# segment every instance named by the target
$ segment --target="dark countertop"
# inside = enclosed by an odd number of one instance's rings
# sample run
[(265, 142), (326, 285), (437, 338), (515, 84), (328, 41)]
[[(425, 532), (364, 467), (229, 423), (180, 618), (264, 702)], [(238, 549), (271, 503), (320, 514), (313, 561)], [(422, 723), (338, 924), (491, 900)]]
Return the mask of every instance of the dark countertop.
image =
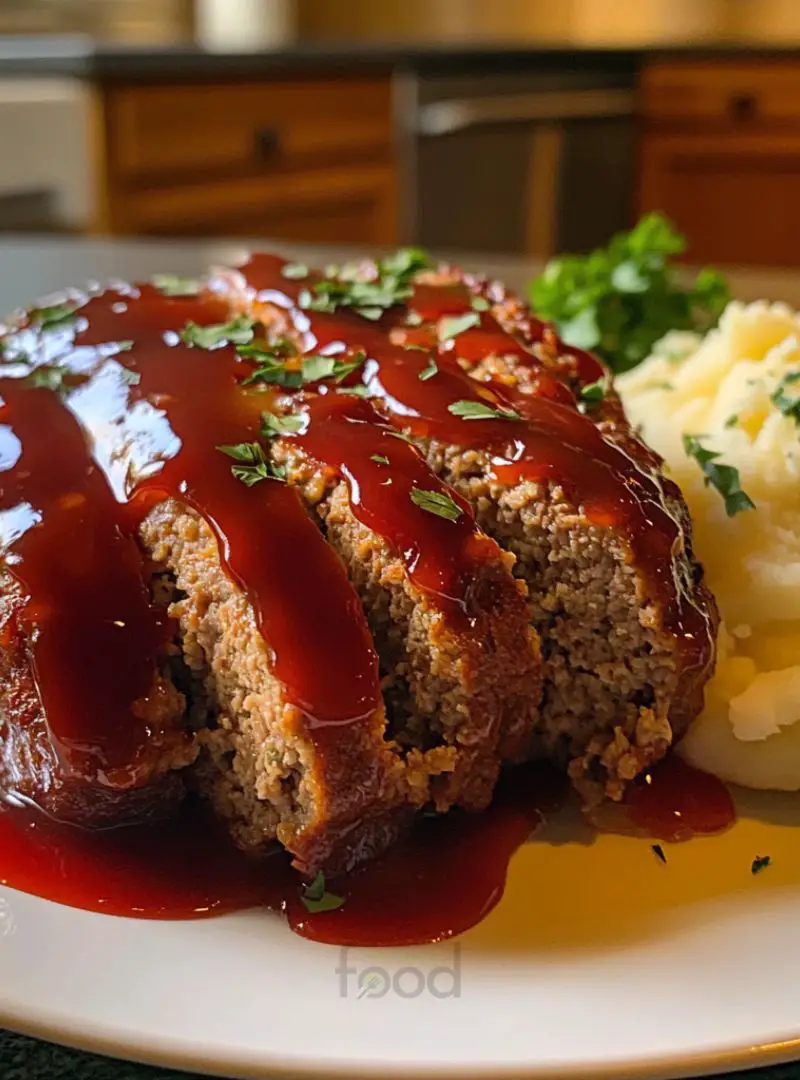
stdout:
[(617, 48), (587, 48), (568, 43), (481, 43), (472, 41), (387, 43), (366, 41), (344, 42), (296, 42), (271, 49), (211, 50), (192, 42), (139, 43), (103, 42), (82, 34), (20, 36), (0, 34), (0, 76), (70, 76), (93, 80), (186, 79), (201, 77), (251, 77), (280, 72), (324, 70), (383, 69), (405, 68), (447, 70), (521, 67), (554, 63), (563, 71), (565, 60), (633, 71), (636, 50)]
[(257, 77), (277, 72), (305, 71), (323, 68), (328, 71), (408, 68), (421, 71), (524, 69), (535, 65), (537, 72), (551, 65), (563, 71), (566, 64), (634, 73), (644, 56), (675, 54), (698, 56), (744, 55), (800, 56), (800, 41), (784, 35), (753, 37), (699, 36), (682, 40), (657, 38), (621, 44), (528, 36), (513, 41), (476, 39), (465, 36), (436, 42), (419, 38), (390, 42), (366, 39), (349, 41), (300, 41), (272, 48), (210, 50), (195, 42), (175, 40), (137, 43), (105, 42), (84, 34), (24, 35), (0, 34), (0, 76), (69, 76), (92, 80), (126, 80)]
[[(244, 240), (149, 241), (145, 240), (81, 240), (64, 238), (0, 236), (0, 317), (68, 286), (80, 287), (91, 281), (103, 282), (113, 279), (144, 280), (159, 272), (191, 276), (199, 274), (211, 266), (235, 263), (251, 250), (272, 250), (311, 264), (323, 264), (365, 254), (364, 250), (293, 244), (262, 239)], [(789, 302), (800, 309), (800, 277), (791, 271), (726, 268), (734, 295), (743, 300), (766, 299)], [(463, 266), (501, 279), (511, 288), (524, 294), (528, 282), (542, 270), (541, 260), (523, 257), (492, 257), (444, 253), (442, 257)]]

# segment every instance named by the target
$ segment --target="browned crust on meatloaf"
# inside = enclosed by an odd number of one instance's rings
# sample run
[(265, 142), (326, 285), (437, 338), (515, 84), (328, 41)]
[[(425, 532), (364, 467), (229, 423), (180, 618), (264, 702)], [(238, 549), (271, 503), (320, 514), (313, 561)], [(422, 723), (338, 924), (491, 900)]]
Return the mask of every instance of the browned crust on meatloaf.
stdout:
[(97, 828), (141, 822), (169, 814), (183, 797), (184, 785), (179, 771), (194, 760), (195, 750), (183, 731), (184, 700), (165, 672), (154, 672), (151, 691), (146, 698), (131, 707), (147, 722), (151, 732), (144, 761), (139, 762), (134, 786), (114, 787), (70, 774), (62, 765), (52, 741), (37, 689), (29, 650), (19, 616), (26, 600), (19, 586), (9, 574), (0, 572), (0, 794), (35, 804), (47, 814), (65, 823)]
[(261, 636), (249, 599), (224, 571), (213, 531), (195, 511), (170, 499), (150, 512), (140, 531), (143, 544), (155, 562), (175, 578), (176, 598), (169, 611), (179, 621), (185, 662), (191, 670), (205, 725), (197, 737), (203, 752), (194, 779), (228, 823), (239, 846), (255, 854), (265, 852), (276, 839), (290, 851), (299, 869), (312, 873), (323, 867), (330, 873), (343, 871), (384, 849), (405, 826), (411, 813), (405, 770), (384, 736), (385, 716), (382, 708), (362, 720), (338, 728), (335, 739), (311, 738), (304, 713), (286, 699), (281, 682), (272, 674), (268, 645)]
[(485, 559), (475, 571), (467, 597), (466, 618), (453, 619), (452, 613), (415, 588), (401, 559), (385, 540), (359, 522), (351, 509), (349, 487), (328, 468), (310, 460), (298, 444), (288, 439), (273, 443), (273, 459), (285, 469), (288, 481), (297, 486), (324, 526), (327, 539), (341, 555), (350, 578), (361, 599), (381, 662), (382, 686), (390, 718), (390, 730), (405, 763), (412, 800), (418, 805), (431, 801), (439, 811), (457, 805), (472, 810), (484, 808), (490, 800), (501, 764), (519, 759), (528, 744), (535, 720), (541, 688), (541, 668), (538, 641), (530, 626), (523, 585), (513, 577), (513, 557), (497, 548), (495, 560)]

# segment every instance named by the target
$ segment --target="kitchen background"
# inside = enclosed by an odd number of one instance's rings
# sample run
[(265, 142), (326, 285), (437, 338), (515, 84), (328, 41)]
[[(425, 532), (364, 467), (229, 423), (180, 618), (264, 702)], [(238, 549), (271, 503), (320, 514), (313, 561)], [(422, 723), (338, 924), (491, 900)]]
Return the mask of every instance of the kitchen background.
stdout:
[(124, 236), (234, 236), (377, 245), (412, 242), (450, 251), (541, 256), (600, 245), (647, 210), (664, 210), (690, 239), (689, 259), (755, 267), (795, 267), (800, 234), (800, 4), (796, 0), (325, 0), (0, 0), (0, 230)]

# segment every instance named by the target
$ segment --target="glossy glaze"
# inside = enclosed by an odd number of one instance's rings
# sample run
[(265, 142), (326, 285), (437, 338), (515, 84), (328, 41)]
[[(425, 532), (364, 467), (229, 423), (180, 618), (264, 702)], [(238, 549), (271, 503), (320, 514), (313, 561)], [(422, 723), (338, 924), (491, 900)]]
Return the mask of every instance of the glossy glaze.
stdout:
[[(543, 366), (521, 337), (505, 332), (489, 311), (473, 312), (477, 325), (432, 347), (432, 324), (400, 331), (415, 348), (406, 348), (395, 339), (406, 318), (401, 307), (393, 309), (377, 323), (343, 308), (327, 313), (300, 308), (300, 299), (318, 278), (311, 274), (307, 280), (287, 280), (282, 273), (284, 261), (272, 255), (254, 255), (241, 269), (241, 283), (249, 302), (280, 309), (304, 350), (342, 354), (362, 350), (367, 356), (362, 375), (375, 404), (393, 425), (419, 438), (482, 451), (496, 479), (509, 487), (525, 481), (557, 484), (595, 525), (612, 527), (626, 538), (653, 600), (661, 605), (665, 627), (673, 634), (683, 655), (683, 675), (705, 668), (713, 654), (713, 626), (706, 609), (696, 604), (690, 586), (675, 573), (675, 556), (685, 549), (682, 524), (672, 513), (665, 495), (665, 483), (648, 461), (635, 458), (605, 436), (564, 384), (554, 390), (552, 377), (542, 370), (541, 391), (526, 395), (497, 381), (478, 383), (458, 364), (461, 357), (469, 364), (490, 354), (522, 353), (533, 368)], [(431, 285), (416, 289), (423, 317), (430, 319), (463, 312), (467, 302), (464, 286)], [(465, 420), (450, 413), (450, 405), (463, 401), (516, 410), (521, 420), (496, 419)], [(419, 379), (434, 358), (439, 369), (431, 379)], [(545, 325), (530, 319), (530, 332), (547, 333)], [(407, 310), (414, 311), (416, 301), (413, 295)]]

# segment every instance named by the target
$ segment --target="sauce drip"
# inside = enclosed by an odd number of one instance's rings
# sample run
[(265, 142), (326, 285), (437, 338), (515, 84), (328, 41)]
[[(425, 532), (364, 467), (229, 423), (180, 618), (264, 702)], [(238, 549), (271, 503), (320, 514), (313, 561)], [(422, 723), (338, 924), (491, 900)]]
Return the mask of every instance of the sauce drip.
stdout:
[[(708, 663), (713, 629), (707, 612), (696, 605), (685, 583), (674, 575), (674, 554), (684, 546), (682, 526), (669, 511), (659, 475), (604, 436), (589, 416), (582, 414), (569, 390), (570, 403), (552, 389), (552, 380), (542, 379), (543, 393), (522, 394), (498, 382), (481, 383), (471, 378), (458, 364), (456, 356), (472, 360), (493, 353), (523, 352), (530, 364), (542, 366), (522, 342), (504, 331), (489, 312), (474, 312), (478, 325), (441, 344), (436, 351), (405, 348), (391, 340), (391, 331), (399, 322), (403, 309), (393, 310), (382, 324), (366, 320), (344, 307), (333, 313), (299, 309), (299, 299), (308, 282), (284, 279), (282, 272), (284, 260), (270, 255), (255, 255), (239, 270), (243, 281), (255, 304), (271, 304), (283, 310), (305, 350), (341, 355), (342, 350), (365, 351), (364, 380), (378, 408), (396, 428), (448, 444), (482, 450), (490, 457), (495, 478), (510, 487), (525, 480), (559, 483), (593, 523), (623, 530), (653, 597), (662, 607), (664, 621), (684, 654), (684, 679)], [(426, 317), (462, 310), (466, 301), (463, 288), (444, 286), (417, 286), (416, 297)], [(490, 418), (466, 420), (448, 411), (458, 401), (517, 409), (523, 421)], [(428, 380), (419, 379), (434, 357), (439, 370)]]
[(605, 802), (591, 812), (590, 821), (601, 831), (620, 833), (669, 842), (682, 842), (699, 835), (707, 835), (724, 831), (736, 821), (735, 804), (726, 785), (714, 776), (692, 766), (673, 753), (641, 776), (627, 791), (623, 803)]
[(22, 635), (31, 654), (37, 690), (44, 709), (51, 741), (65, 773), (92, 779), (108, 787), (131, 787), (147, 775), (153, 732), (134, 706), (153, 692), (158, 652), (166, 637), (165, 618), (153, 609), (144, 582), (143, 559), (105, 477), (94, 463), (81, 428), (56, 395), (45, 389), (27, 389), (16, 379), (0, 378), (0, 545), (8, 572), (18, 583), (26, 599), (8, 633)]
[(724, 783), (710, 774), (689, 765), (674, 753), (661, 762), (641, 778), (627, 795), (627, 805), (630, 821), (639, 834), (670, 842), (685, 841), (697, 835), (718, 833), (734, 823), (736, 815), (732, 796)]
[(330, 890), (347, 898), (339, 910), (311, 915), (302, 903), (299, 878), (280, 851), (259, 864), (249, 860), (235, 848), (221, 827), (199, 806), (187, 803), (173, 820), (150, 825), (90, 832), (60, 825), (27, 808), (0, 807), (0, 883), (73, 907), (116, 915), (153, 919), (191, 919), (260, 906), (285, 912), (291, 929), (307, 938), (336, 945), (388, 946), (429, 943), (458, 935), (478, 923), (501, 900), (510, 857), (558, 802), (566, 786), (561, 778), (538, 767), (526, 767), (503, 781), (492, 807), (482, 816), (454, 812), (441, 819), (422, 820), (409, 838), (381, 858), (345, 878), (327, 883)]
[[(459, 935), (481, 921), (502, 898), (510, 859), (544, 819), (558, 808), (567, 791), (565, 778), (540, 766), (524, 766), (502, 778), (491, 807), (480, 816), (453, 812), (441, 818), (421, 820), (410, 836), (378, 860), (341, 879), (329, 881), (326, 888), (346, 899), (338, 910), (310, 915), (303, 904), (298, 877), (280, 851), (260, 863), (250, 861), (233, 846), (223, 827), (199, 805), (189, 803), (170, 821), (121, 829), (88, 832), (58, 824), (31, 809), (0, 806), (0, 884), (77, 908), (145, 919), (192, 919), (257, 907), (284, 912), (293, 931), (315, 941), (344, 946), (393, 946), (430, 943)], [(722, 831), (735, 820), (732, 799), (721, 782), (673, 757), (652, 770), (652, 782), (635, 788), (627, 805), (606, 804), (595, 822), (600, 829), (670, 842)]]
[[(348, 483), (351, 511), (362, 524), (385, 539), (399, 553), (415, 586), (452, 608), (464, 609), (473, 577), (482, 558), (495, 556), (496, 544), (479, 531), (468, 503), (436, 477), (413, 447), (395, 435), (367, 401), (337, 394), (329, 394), (311, 399), (303, 409), (308, 420), (303, 434), (290, 436), (310, 457), (336, 470)], [(442, 494), (453, 501), (461, 515), (454, 521), (423, 509), (412, 500), (412, 490)]]

